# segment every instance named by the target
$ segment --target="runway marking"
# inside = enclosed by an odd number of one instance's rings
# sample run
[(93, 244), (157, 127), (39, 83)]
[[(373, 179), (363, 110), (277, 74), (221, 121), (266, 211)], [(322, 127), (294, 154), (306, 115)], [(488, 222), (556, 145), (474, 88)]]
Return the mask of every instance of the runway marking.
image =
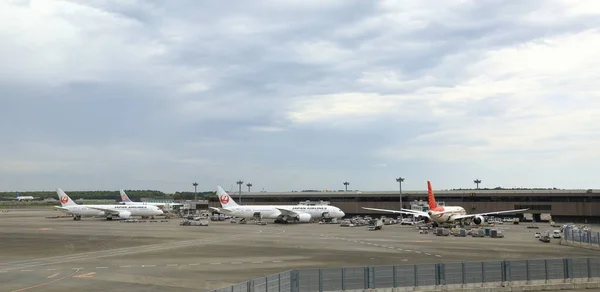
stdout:
[(142, 268), (147, 267), (154, 267), (157, 265), (142, 265)]
[(106, 269), (109, 267), (95, 267), (98, 269)]
[(222, 263), (209, 263), (212, 265), (219, 265)]
[(425, 253), (425, 254), (430, 256), (432, 254), (428, 253)]
[(72, 273), (64, 277), (60, 278), (47, 282), (40, 284), (27, 287), (16, 290), (12, 290), (11, 292), (19, 292), (28, 290), (43, 286), (59, 281), (67, 278), (74, 275), (80, 271), (78, 270), (77, 270)]
[(81, 270), (85, 269), (82, 267), (80, 268), (71, 268), (73, 269)]
[(126, 266), (118, 266), (121, 268), (128, 268), (132, 267), (128, 265)]
[(439, 257), (443, 257), (441, 255), (437, 255), (437, 254), (434, 256)]
[(52, 228), (39, 228), (38, 230), (42, 231), (53, 230)]
[(231, 262), (231, 264), (242, 264), (242, 262)]
[(188, 264), (191, 266), (195, 266), (200, 264), (198, 263), (197, 263)]
[(45, 270), (49, 271), (53, 271), (58, 269), (50, 268)]
[(255, 264), (259, 264), (264, 262), (262, 261), (253, 261), (252, 263)]
[(411, 252), (413, 250), (406, 250), (407, 252)]
[(277, 261), (271, 261), (274, 263), (278, 263), (283, 262), (279, 260), (275, 260)]
[(422, 253), (419, 251), (415, 251), (415, 253), (420, 254)]
[(167, 266), (170, 266), (168, 267), (173, 266), (178, 266), (178, 264), (167, 264)]
[(60, 273), (56, 273), (47, 277), (48, 279), (53, 278), (59, 275), (60, 275)]
[(91, 278), (97, 273), (93, 272), (89, 272), (91, 273), (82, 274), (82, 275), (73, 276), (73, 278)]
[(33, 270), (19, 270), (22, 272), (31, 272), (35, 270)]

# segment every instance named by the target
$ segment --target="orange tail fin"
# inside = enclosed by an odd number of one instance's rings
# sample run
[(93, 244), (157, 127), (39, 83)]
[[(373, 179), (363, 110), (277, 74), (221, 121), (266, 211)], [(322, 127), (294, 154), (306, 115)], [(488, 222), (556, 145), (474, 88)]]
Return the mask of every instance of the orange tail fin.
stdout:
[(435, 199), (434, 194), (430, 181), (427, 181), (428, 189), (428, 201), (429, 209), (432, 210), (438, 207)]

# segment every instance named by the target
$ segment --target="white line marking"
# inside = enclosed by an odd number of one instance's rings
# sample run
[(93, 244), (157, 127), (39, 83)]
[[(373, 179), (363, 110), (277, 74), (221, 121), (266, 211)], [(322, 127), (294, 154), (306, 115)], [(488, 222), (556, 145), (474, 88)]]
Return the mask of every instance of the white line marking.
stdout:
[(125, 266), (120, 266), (120, 268), (129, 268), (132, 266), (127, 266), (129, 265)]
[(278, 263), (283, 262), (281, 260), (277, 260), (275, 261), (271, 261), (274, 263)]
[(411, 252), (413, 250), (406, 250), (407, 252)]
[(425, 254), (430, 256), (432, 254), (428, 253), (425, 253)]
[(437, 257), (443, 257), (440, 255), (434, 255)]
[(259, 264), (264, 262), (262, 261), (253, 261), (252, 263), (255, 264)]
[(218, 265), (222, 263), (220, 263), (209, 263), (212, 265)]
[(56, 270), (58, 269), (56, 269), (50, 268), (45, 270), (50, 271)]
[(422, 253), (419, 251), (415, 251), (415, 253), (420, 254)]
[(392, 246), (388, 247), (390, 249), (394, 249), (394, 247), (390, 247)]
[(147, 267), (154, 267), (157, 265), (142, 265), (142, 268)]
[(22, 272), (31, 272), (35, 270), (33, 270), (19, 270)]
[(242, 262), (231, 262), (231, 264), (242, 264)]
[(400, 248), (397, 248), (397, 250), (402, 251), (404, 249)]
[(189, 264), (187, 265), (194, 266), (199, 265), (199, 263), (191, 263), (193, 264)]
[(179, 266), (176, 264), (167, 264), (167, 266)]
[(85, 268), (80, 267), (82, 268), (71, 268), (73, 269), (77, 269), (81, 270)]
[(95, 267), (98, 269), (105, 269), (109, 267), (107, 267)]

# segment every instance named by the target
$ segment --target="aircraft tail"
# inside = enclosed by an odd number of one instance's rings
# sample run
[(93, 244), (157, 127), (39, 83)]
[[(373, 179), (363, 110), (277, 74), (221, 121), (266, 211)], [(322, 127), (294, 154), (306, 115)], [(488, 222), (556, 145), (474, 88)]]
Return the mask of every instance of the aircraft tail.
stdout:
[(62, 206), (62, 207), (78, 205), (61, 189), (57, 187), (56, 191)]
[(120, 195), (122, 200), (122, 202), (128, 202), (126, 203), (132, 202), (127, 195), (124, 190), (121, 189), (120, 191)]
[(16, 199), (19, 199), (19, 192), (16, 192)]
[(228, 195), (220, 186), (217, 186), (217, 195), (219, 199), (220, 203), (223, 208), (233, 207), (238, 205), (233, 199), (233, 198)]
[(430, 210), (434, 210), (438, 206), (436, 202), (434, 194), (430, 181), (427, 181), (428, 191), (428, 202), (429, 208)]

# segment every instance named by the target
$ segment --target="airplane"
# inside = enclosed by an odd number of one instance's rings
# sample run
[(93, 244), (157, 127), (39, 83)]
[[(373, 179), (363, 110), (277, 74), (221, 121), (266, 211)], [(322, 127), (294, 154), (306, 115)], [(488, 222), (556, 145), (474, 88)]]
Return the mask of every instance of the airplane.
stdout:
[(341, 218), (346, 215), (342, 210), (335, 206), (323, 205), (310, 206), (302, 205), (239, 205), (219, 186), (217, 186), (217, 193), (222, 208), (211, 207), (209, 208), (219, 213), (241, 218), (244, 220), (247, 218), (268, 219), (275, 219), (275, 223), (287, 223), (291, 221), (305, 223), (309, 222), (313, 219), (318, 219), (329, 216), (329, 218)]
[(177, 203), (165, 203), (145, 202), (135, 202), (131, 201), (127, 194), (126, 194), (124, 190), (120, 189), (120, 195), (122, 200), (121, 204), (132, 205), (147, 205), (156, 206), (162, 209), (168, 206), (183, 206), (183, 204)]
[(28, 200), (33, 200), (36, 199), (32, 196), (20, 196), (18, 192), (16, 192), (16, 196), (15, 199), (19, 201)]
[(437, 205), (432, 187), (430, 181), (427, 181), (428, 189), (428, 198), (429, 210), (426, 212), (401, 208), (400, 210), (393, 210), (361, 207), (364, 209), (376, 211), (396, 213), (407, 214), (419, 217), (425, 217), (434, 222), (434, 225), (439, 225), (447, 223), (451, 223), (457, 220), (463, 220), (469, 218), (477, 225), (479, 225), (485, 221), (483, 216), (507, 213), (513, 213), (525, 211), (529, 209), (521, 209), (489, 212), (474, 214), (468, 214), (464, 208), (459, 206), (443, 206)]
[(104, 217), (108, 220), (112, 220), (114, 216), (123, 219), (127, 219), (133, 216), (149, 216), (162, 215), (163, 211), (156, 206), (143, 205), (78, 205), (61, 189), (57, 187), (56, 191), (62, 206), (54, 206), (59, 210), (68, 214), (74, 215), (73, 220), (81, 220), (81, 217)]

